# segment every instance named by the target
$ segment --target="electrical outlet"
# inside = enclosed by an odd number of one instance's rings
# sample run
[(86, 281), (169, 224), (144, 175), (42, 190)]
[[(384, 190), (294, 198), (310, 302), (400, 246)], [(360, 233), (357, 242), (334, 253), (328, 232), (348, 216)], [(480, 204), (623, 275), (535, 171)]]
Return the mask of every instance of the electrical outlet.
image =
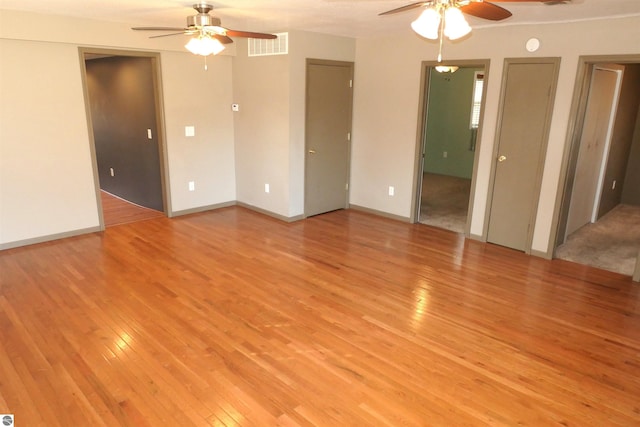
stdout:
[(110, 176), (113, 177), (114, 177), (114, 169), (112, 168), (110, 168)]
[(188, 190), (191, 191), (195, 191), (195, 183), (194, 181), (190, 181), (188, 184)]
[(264, 189), (265, 193), (269, 193), (270, 191), (270, 185), (267, 183), (265, 183)]
[(395, 190), (393, 186), (389, 186), (388, 191), (388, 195), (390, 196), (394, 196)]
[(447, 158), (448, 157), (448, 153), (449, 152), (445, 151), (443, 153), (443, 158)]

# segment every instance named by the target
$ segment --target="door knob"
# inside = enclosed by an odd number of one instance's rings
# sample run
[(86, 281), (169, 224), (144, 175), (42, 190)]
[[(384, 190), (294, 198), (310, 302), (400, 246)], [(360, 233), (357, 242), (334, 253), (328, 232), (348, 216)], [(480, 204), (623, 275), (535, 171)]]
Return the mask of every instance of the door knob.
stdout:
[(307, 152), (310, 154), (316, 154), (316, 151), (312, 149), (311, 149)]
[(506, 156), (502, 155), (500, 157), (499, 155), (498, 161), (501, 162), (505, 161), (507, 159)]

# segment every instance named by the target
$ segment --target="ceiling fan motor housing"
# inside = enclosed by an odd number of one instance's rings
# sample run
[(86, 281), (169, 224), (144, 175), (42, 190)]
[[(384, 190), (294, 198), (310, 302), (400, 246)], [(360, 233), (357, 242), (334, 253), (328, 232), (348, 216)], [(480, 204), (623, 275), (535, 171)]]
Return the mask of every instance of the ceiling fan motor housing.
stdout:
[(197, 27), (199, 28), (204, 27), (208, 27), (212, 26), (219, 27), (221, 26), (221, 21), (219, 18), (206, 14), (201, 13), (199, 14), (187, 17), (187, 27)]

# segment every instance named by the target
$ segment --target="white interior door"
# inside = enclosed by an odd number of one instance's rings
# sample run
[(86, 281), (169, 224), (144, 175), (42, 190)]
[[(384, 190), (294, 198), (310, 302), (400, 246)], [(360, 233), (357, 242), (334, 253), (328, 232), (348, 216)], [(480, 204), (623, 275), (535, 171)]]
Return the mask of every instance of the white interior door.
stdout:
[(588, 98), (577, 163), (567, 223), (566, 236), (588, 223), (596, 221), (608, 153), (622, 77), (622, 70), (606, 68), (598, 66), (594, 70)]

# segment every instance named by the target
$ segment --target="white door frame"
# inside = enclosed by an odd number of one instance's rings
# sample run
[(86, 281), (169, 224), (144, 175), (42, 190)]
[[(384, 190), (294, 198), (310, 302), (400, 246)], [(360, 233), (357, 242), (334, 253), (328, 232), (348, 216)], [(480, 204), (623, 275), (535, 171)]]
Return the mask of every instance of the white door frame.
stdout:
[(598, 213), (601, 200), (605, 176), (610, 150), (611, 143), (620, 94), (623, 75), (623, 69), (604, 66), (596, 65), (593, 71), (598, 70), (610, 71), (616, 73), (616, 80), (607, 129), (600, 168), (593, 208), (592, 209), (591, 222), (593, 223), (598, 220)]
[[(424, 143), (426, 128), (426, 121), (428, 113), (428, 93), (430, 77), (430, 73), (435, 72), (435, 67), (440, 63), (433, 61), (422, 61), (421, 66), (421, 79), (418, 114), (418, 121), (414, 159), (414, 176), (412, 192), (413, 196), (412, 201), (410, 223), (419, 223), (420, 202), (422, 191), (422, 176), (424, 169)], [(487, 89), (486, 83), (482, 95), (479, 125), (477, 133), (471, 182), (471, 187), (467, 213), (467, 219), (464, 232), (465, 237), (469, 239), (475, 196), (475, 190), (482, 139), (481, 139), (484, 117)], [(459, 60), (447, 61), (448, 65), (471, 68), (483, 68), (485, 82), (489, 80), (490, 60), (486, 59), (479, 60)]]
[(153, 83), (155, 102), (157, 140), (159, 155), (160, 180), (163, 203), (163, 213), (169, 218), (174, 215), (171, 209), (171, 203), (168, 154), (166, 138), (166, 131), (163, 102), (162, 81), (161, 77), (162, 69), (160, 61), (160, 52), (148, 52), (113, 49), (109, 49), (86, 47), (78, 47), (80, 61), (82, 86), (84, 98), (93, 175), (99, 221), (99, 229), (103, 232), (106, 228), (102, 203), (95, 141), (89, 101), (89, 94), (87, 81), (86, 60), (93, 55), (104, 56), (122, 56), (127, 57), (150, 58), (152, 63)]
[(572, 196), (572, 190), (582, 130), (593, 68), (595, 65), (614, 64), (624, 65), (629, 64), (640, 64), (640, 54), (624, 54), (620, 55), (588, 55), (579, 57), (576, 75), (576, 84), (574, 89), (572, 102), (569, 114), (565, 146), (563, 152), (563, 158), (558, 183), (558, 189), (554, 208), (552, 228), (550, 234), (553, 238), (549, 240), (546, 252), (539, 254), (545, 258), (552, 259), (555, 255), (557, 247), (565, 243), (569, 209)]

